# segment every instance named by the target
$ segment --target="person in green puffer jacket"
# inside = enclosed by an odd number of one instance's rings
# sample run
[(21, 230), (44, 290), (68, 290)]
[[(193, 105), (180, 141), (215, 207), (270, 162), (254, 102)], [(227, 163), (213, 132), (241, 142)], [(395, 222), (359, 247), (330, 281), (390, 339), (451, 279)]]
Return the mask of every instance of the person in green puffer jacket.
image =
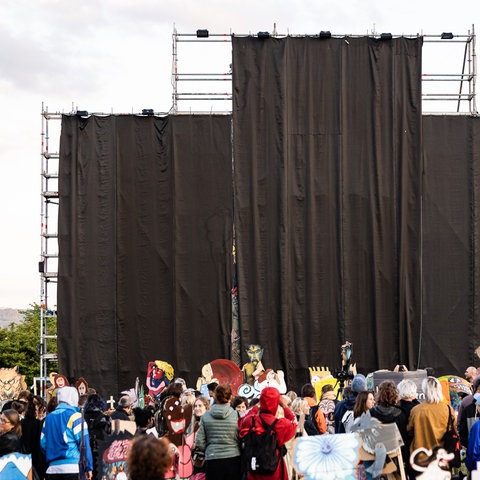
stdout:
[(210, 409), (201, 418), (200, 425), (195, 438), (195, 443), (197, 448), (205, 452), (206, 464), (206, 480), (241, 480), (240, 445), (238, 431), (238, 413), (229, 405), (232, 398), (232, 390), (228, 384), (219, 384), (215, 390), (215, 402)]

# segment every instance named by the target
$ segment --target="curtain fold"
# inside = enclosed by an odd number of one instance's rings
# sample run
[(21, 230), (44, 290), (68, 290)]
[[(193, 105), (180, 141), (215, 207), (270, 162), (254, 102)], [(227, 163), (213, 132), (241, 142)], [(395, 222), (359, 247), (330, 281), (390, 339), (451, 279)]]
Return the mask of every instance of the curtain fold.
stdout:
[(216, 115), (145, 117), (132, 115), (80, 118), (65, 115), (62, 122), (60, 161), (59, 261), (58, 312), (59, 358), (62, 373), (74, 378), (84, 376), (91, 385), (111, 395), (133, 386), (136, 376), (144, 383), (148, 361), (164, 360), (174, 365), (175, 373), (193, 383), (198, 375), (198, 366), (212, 360), (211, 351), (228, 359), (231, 324), (231, 284), (233, 215), (230, 116)]
[(235, 217), (242, 344), (259, 343), (265, 347), (265, 365), (286, 370), (289, 379), (306, 380), (306, 365), (330, 365), (336, 357), (340, 367), (340, 346), (346, 339), (354, 343), (354, 357), (364, 370), (390, 368), (400, 361), (407, 363), (414, 358), (416, 327), (419, 323), (420, 281), (419, 275), (421, 146), (421, 39), (400, 38), (385, 42), (369, 38), (271, 38), (233, 37), (233, 48), (235, 199)]
[(462, 375), (467, 366), (476, 364), (478, 360), (473, 351), (480, 345), (480, 333), (478, 329), (479, 308), (478, 291), (480, 267), (477, 252), (479, 248), (479, 216), (480, 132), (480, 122), (478, 118), (463, 116), (430, 116), (423, 117), (424, 159), (425, 167), (423, 205), (423, 322), (421, 333), (420, 363), (445, 374)]

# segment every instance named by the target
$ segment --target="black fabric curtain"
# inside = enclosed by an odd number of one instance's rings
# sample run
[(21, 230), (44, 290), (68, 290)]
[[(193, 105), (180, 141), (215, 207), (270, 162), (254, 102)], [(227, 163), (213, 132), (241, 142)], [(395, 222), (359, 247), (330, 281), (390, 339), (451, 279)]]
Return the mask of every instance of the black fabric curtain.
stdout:
[(60, 371), (70, 377), (84, 376), (90, 384), (105, 394), (115, 394), (126, 388), (131, 388), (136, 376), (144, 383), (148, 361), (165, 360), (174, 366), (176, 375), (185, 377), (192, 383), (198, 375), (198, 366), (218, 357), (228, 358), (230, 353), (232, 236), (233, 222), (231, 144), (231, 117), (227, 115), (168, 116), (164, 117), (116, 116), (80, 118), (73, 116), (63, 116), (60, 152), (60, 173), (58, 322)]
[(413, 364), (416, 354), (420, 313), (420, 230), (421, 146), (421, 39), (398, 38), (388, 41), (366, 38), (271, 38), (233, 37), (233, 120), (235, 175), (235, 218), (241, 335), (242, 345), (258, 343), (265, 347), (264, 365), (285, 370), (288, 380), (302, 383), (307, 380), (306, 366), (315, 365), (340, 366), (340, 346), (346, 339), (354, 344), (353, 357), (361, 371), (392, 367), (398, 363)]
[(423, 276), (423, 322), (421, 330), (420, 363), (432, 367), (441, 374), (462, 375), (466, 366), (477, 364), (478, 359), (473, 353), (480, 344), (480, 333), (478, 328), (479, 310), (479, 297), (478, 293), (480, 265), (478, 255), (480, 234), (478, 217), (480, 209), (480, 183), (480, 119), (466, 116), (423, 116), (424, 159), (423, 230), (422, 254)]
[[(231, 115), (192, 115), (164, 117), (124, 116), (63, 116), (60, 152), (60, 173), (58, 321), (60, 372), (74, 379), (83, 376), (106, 396), (132, 387), (136, 376), (144, 383), (148, 360), (167, 360), (193, 386), (203, 364), (217, 358), (230, 358), (239, 325), (241, 353), (250, 342), (264, 346), (264, 366), (285, 371), (289, 389), (308, 381), (308, 366), (340, 367), (340, 346), (346, 339), (353, 343), (353, 360), (362, 373), (405, 363), (410, 368), (434, 367), (438, 374), (461, 374), (466, 365), (475, 363), (474, 352), (480, 341), (477, 323), (479, 312), (478, 199), (480, 195), (480, 119), (463, 116), (421, 116), (421, 39), (394, 38), (388, 42), (369, 38), (271, 38), (233, 37), (233, 144)], [(238, 319), (232, 323), (232, 235), (234, 230), (237, 251)]]

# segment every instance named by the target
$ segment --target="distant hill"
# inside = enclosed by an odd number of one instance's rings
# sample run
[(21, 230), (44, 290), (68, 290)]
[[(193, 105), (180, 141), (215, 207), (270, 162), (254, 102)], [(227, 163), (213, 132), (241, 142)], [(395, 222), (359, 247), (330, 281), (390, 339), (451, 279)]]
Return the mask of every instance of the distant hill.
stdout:
[(8, 326), (13, 322), (14, 323), (18, 323), (22, 321), (24, 316), (20, 314), (18, 310), (11, 308), (0, 308), (0, 327), (4, 328)]

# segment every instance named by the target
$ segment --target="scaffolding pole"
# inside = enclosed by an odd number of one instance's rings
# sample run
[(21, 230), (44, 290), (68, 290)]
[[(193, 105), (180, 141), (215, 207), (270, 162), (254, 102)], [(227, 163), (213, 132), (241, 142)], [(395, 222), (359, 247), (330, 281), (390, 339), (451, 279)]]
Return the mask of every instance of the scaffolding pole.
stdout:
[[(56, 340), (56, 335), (49, 333), (49, 323), (57, 320), (56, 309), (56, 296), (50, 290), (50, 286), (57, 283), (58, 277), (58, 233), (50, 231), (50, 215), (53, 208), (57, 209), (57, 215), (54, 215), (54, 224), (57, 225), (58, 215), (58, 164), (59, 156), (58, 152), (51, 152), (50, 145), (50, 121), (60, 122), (62, 115), (58, 113), (50, 114), (42, 102), (41, 123), (41, 207), (40, 211), (41, 221), (41, 229), (40, 233), (41, 243), (40, 259), (39, 263), (40, 283), (40, 336), (38, 346), (40, 361), (39, 377), (35, 378), (34, 390), (45, 398), (48, 378), (48, 364), (52, 361), (56, 361), (58, 356), (55, 347), (54, 351), (49, 351), (50, 340)], [(56, 251), (52, 246), (52, 242), (56, 242)]]
[[(231, 43), (232, 34), (212, 34), (207, 30), (199, 30), (195, 33), (180, 33), (174, 28), (172, 38), (173, 59), (172, 64), (172, 104), (171, 113), (192, 113), (192, 102), (202, 103), (209, 101), (226, 107), (224, 111), (212, 106), (210, 113), (232, 112), (232, 93), (231, 48), (228, 59), (231, 68), (228, 72), (208, 71), (208, 60), (212, 55), (202, 55), (202, 59), (208, 59), (202, 65), (202, 71), (187, 71), (186, 62), (179, 62), (179, 44), (184, 43), (188, 46), (197, 43), (204, 46), (217, 43)], [(447, 32), (436, 35), (419, 34), (411, 35), (388, 35), (390, 39), (399, 37), (414, 38), (422, 37), (424, 44), (440, 44), (444, 45), (459, 44), (465, 44), (465, 49), (461, 72), (443, 73), (422, 73), (422, 102), (424, 107), (430, 102), (443, 102), (447, 105), (457, 105), (451, 108), (446, 107), (444, 111), (434, 112), (427, 112), (427, 108), (422, 108), (424, 113), (437, 113), (441, 114), (460, 113), (460, 105), (466, 105), (465, 112), (473, 116), (478, 115), (476, 104), (476, 77), (477, 71), (475, 45), (476, 39), (474, 25), (466, 35), (457, 35)], [(357, 35), (333, 34), (324, 31), (319, 34), (305, 35), (279, 34), (274, 26), (274, 32), (260, 32), (256, 35), (248, 34), (235, 36), (271, 37), (280, 38), (290, 37), (299, 38), (305, 37), (314, 38), (325, 38), (325, 32), (331, 38), (362, 38), (366, 36), (377, 39), (384, 38), (385, 34)], [(197, 89), (181, 90), (181, 85), (189, 82), (197, 85)], [(445, 83), (445, 87), (442, 91), (429, 90), (431, 88)], [(215, 83), (220, 86), (222, 82), (229, 86), (225, 88), (212, 87)], [(466, 82), (468, 86), (468, 93), (464, 91)], [(460, 86), (455, 90), (456, 83)], [(183, 57), (188, 59), (188, 54)]]

